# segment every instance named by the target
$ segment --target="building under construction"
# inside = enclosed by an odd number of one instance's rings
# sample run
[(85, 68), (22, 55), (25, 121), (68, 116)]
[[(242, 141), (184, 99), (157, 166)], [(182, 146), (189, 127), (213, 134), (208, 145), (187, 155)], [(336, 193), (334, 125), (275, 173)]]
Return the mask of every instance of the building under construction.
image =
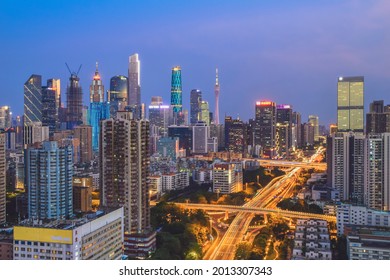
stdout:
[(77, 72), (71, 72), (68, 66), (68, 69), (71, 75), (69, 81), (71, 82), (67, 86), (66, 96), (67, 98), (67, 129), (73, 129), (74, 127), (83, 123), (83, 119), (82, 110), (83, 106), (82, 99), (82, 89), (79, 83), (79, 79), (78, 74), (81, 68), (81, 64)]

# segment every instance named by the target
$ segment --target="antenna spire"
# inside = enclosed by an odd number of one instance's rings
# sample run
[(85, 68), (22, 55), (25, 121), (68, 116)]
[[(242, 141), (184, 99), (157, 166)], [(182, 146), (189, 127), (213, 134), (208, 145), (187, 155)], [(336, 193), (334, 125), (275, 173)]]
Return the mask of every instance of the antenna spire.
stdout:
[(216, 85), (219, 85), (218, 70), (218, 68), (216, 68)]

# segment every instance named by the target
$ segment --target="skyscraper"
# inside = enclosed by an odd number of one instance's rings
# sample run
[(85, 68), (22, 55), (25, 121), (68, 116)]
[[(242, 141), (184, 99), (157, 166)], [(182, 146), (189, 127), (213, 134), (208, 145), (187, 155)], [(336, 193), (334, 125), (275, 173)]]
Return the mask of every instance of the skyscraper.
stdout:
[(367, 134), (372, 133), (379, 133), (390, 132), (390, 111), (385, 110), (384, 101), (382, 100), (378, 100), (380, 101), (373, 101), (370, 105), (370, 112), (366, 114), (366, 132)]
[(140, 119), (141, 117), (141, 98), (140, 75), (140, 62), (138, 58), (138, 54), (136, 53), (129, 57), (128, 78), (128, 104), (132, 109), (133, 112), (136, 119)]
[(200, 119), (199, 120), (200, 108), (200, 104), (202, 100), (202, 92), (198, 89), (192, 89), (190, 95), (190, 123), (191, 125), (195, 125)]
[(261, 101), (256, 103), (255, 112), (256, 112), (255, 116), (254, 139), (254, 145), (260, 145), (262, 152), (263, 156), (268, 157), (273, 157), (274, 153), (276, 128), (276, 103), (269, 101)]
[(24, 123), (26, 124), (34, 122), (42, 122), (42, 76), (33, 74), (24, 84)]
[(103, 206), (112, 207), (124, 207), (125, 255), (136, 257), (146, 257), (155, 248), (155, 233), (151, 232), (150, 223), (149, 190), (148, 180), (149, 172), (149, 154), (148, 150), (149, 132), (149, 122), (146, 120), (134, 120), (130, 112), (118, 112), (117, 117), (101, 121), (100, 148), (100, 166), (101, 202)]
[(173, 112), (173, 124), (180, 125), (178, 122), (180, 118), (180, 114), (182, 111), (182, 87), (181, 70), (181, 66), (177, 66), (172, 68), (171, 89), (171, 104)]
[(317, 141), (319, 140), (319, 117), (315, 115), (309, 115), (308, 120), (308, 122), (312, 124), (314, 128), (314, 140)]
[[(292, 146), (292, 138), (293, 140), (292, 131), (292, 126), (293, 128), (292, 122), (293, 118), (292, 113), (292, 107), (289, 105), (283, 104), (285, 105), (277, 105), (276, 116), (276, 123), (279, 124), (279, 128), (286, 128), (287, 132), (285, 135), (287, 136), (278, 139), (281, 140), (286, 143), (286, 147), (282, 148), (288, 151)], [(279, 133), (279, 136), (283, 135)]]
[(360, 76), (358, 77), (338, 77), (338, 87), (337, 116), (338, 124), (337, 122), (339, 132), (345, 132), (350, 131), (364, 133), (364, 77)]
[(193, 135), (192, 137), (193, 141), (192, 152), (194, 154), (205, 154), (208, 152), (207, 147), (208, 149), (207, 144), (210, 132), (209, 131), (209, 127), (205, 122), (201, 121), (199, 121), (193, 126), (192, 131)]
[(9, 106), (4, 106), (0, 107), (0, 129), (5, 129), (11, 127), (12, 114), (11, 109)]
[(5, 133), (0, 131), (0, 225), (4, 224), (6, 221), (6, 146), (6, 135)]
[(219, 125), (219, 99), (220, 89), (218, 73), (218, 68), (216, 68), (216, 83), (214, 88), (215, 98), (215, 104), (214, 119), (214, 123), (217, 125)]
[(203, 121), (204, 122), (208, 125), (210, 125), (210, 116), (209, 105), (207, 101), (202, 100), (200, 104), (200, 110), (199, 117), (199, 121)]
[[(241, 121), (238, 117), (237, 119), (232, 119), (231, 123), (230, 124), (227, 128), (228, 134), (228, 151), (232, 153), (243, 154), (245, 151), (247, 145), (246, 140), (246, 129), (245, 125), (242, 120)], [(225, 119), (225, 125), (226, 123), (226, 117)]]
[(54, 133), (57, 127), (58, 123), (58, 109), (56, 101), (56, 91), (49, 87), (42, 87), (42, 126), (46, 126), (49, 127), (49, 131), (50, 137)]
[(110, 89), (108, 93), (107, 101), (109, 101), (112, 109), (111, 111), (111, 115), (114, 116), (118, 110), (123, 111), (128, 104), (128, 78), (122, 75), (118, 75), (113, 77), (110, 80)]
[[(56, 108), (60, 108), (62, 107), (61, 100), (61, 86), (60, 79), (56, 79), (52, 78), (47, 80), (47, 87), (55, 91), (56, 107)], [(59, 113), (58, 111), (57, 113)]]
[(96, 68), (94, 76), (92, 82), (90, 86), (90, 101), (91, 103), (96, 102), (100, 102), (100, 103), (104, 101), (104, 86), (102, 83), (101, 77), (99, 72), (98, 69), (98, 62), (96, 62)]
[(28, 190), (28, 214), (30, 219), (63, 219), (73, 215), (72, 194), (72, 180), (73, 172), (72, 147), (70, 146), (59, 148), (56, 141), (45, 141), (41, 148), (29, 148), (25, 150), (26, 186)]
[(80, 156), (79, 163), (88, 163), (92, 160), (93, 156), (92, 149), (92, 127), (88, 125), (81, 125), (74, 128), (74, 137), (80, 140)]
[(158, 96), (153, 96), (152, 99), (151, 103), (149, 106), (149, 117), (151, 136), (156, 135), (160, 136), (165, 137), (168, 135), (169, 116), (169, 106), (167, 105), (163, 105), (162, 97)]
[(79, 83), (80, 80), (78, 76), (77, 77), (78, 73), (72, 72), (69, 79), (69, 83), (67, 86), (67, 128), (72, 130), (74, 127), (83, 123), (83, 116), (82, 109), (83, 111), (82, 93), (82, 89)]

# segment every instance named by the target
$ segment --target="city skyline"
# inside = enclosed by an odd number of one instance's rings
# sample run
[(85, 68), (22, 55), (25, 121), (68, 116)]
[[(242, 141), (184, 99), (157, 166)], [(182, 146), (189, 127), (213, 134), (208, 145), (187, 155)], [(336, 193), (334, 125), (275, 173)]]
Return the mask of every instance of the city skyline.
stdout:
[[(336, 123), (337, 76), (365, 76), (365, 113), (372, 100), (384, 99), (390, 87), (386, 81), (390, 74), (387, 69), (390, 64), (387, 47), (389, 39), (388, 33), (390, 22), (386, 19), (390, 6), (386, 1), (330, 1), (290, 3), (286, 0), (279, 3), (249, 3), (244, 7), (238, 1), (205, 3), (153, 2), (153, 9), (148, 9), (150, 4), (138, 3), (133, 5), (123, 2), (78, 5), (56, 3), (50, 6), (31, 4), (23, 1), (25, 9), (16, 9), (17, 4), (3, 4), (0, 22), (9, 29), (0, 31), (0, 35), (8, 42), (0, 47), (2, 66), (0, 72), (3, 88), (1, 103), (11, 106), (15, 115), (22, 115), (23, 91), (22, 85), (31, 74), (39, 74), (46, 78), (61, 78), (64, 93), (69, 77), (65, 62), (73, 69), (83, 65), (79, 75), (81, 87), (87, 88), (94, 73), (95, 62), (99, 61), (103, 84), (108, 88), (110, 78), (116, 75), (126, 75), (128, 55), (139, 53), (142, 64), (142, 103), (149, 104), (151, 96), (162, 96), (165, 104), (169, 103), (171, 67), (178, 65), (182, 66), (183, 84), (183, 106), (188, 110), (190, 91), (195, 88), (202, 90), (205, 100), (210, 101), (210, 108), (214, 108), (215, 67), (219, 67), (221, 88), (220, 109), (220, 119), (226, 114), (246, 120), (254, 117), (253, 103), (260, 100), (270, 100), (280, 104), (291, 104), (294, 110), (301, 112), (304, 121), (311, 114), (318, 115), (321, 124)], [(129, 34), (121, 27), (130, 25), (130, 17), (137, 27)], [(37, 44), (48, 39), (47, 34), (58, 34), (49, 44)], [(99, 15), (106, 16), (113, 20), (96, 21)], [(175, 14), (175, 21), (171, 21), (167, 15), (171, 12)], [(113, 40), (117, 40), (117, 44), (105, 44), (100, 42)], [(74, 48), (65, 47), (70, 40), (76, 44)], [(32, 23), (40, 32), (30, 32)], [(84, 91), (83, 100), (87, 105), (88, 94)], [(95, 36), (91, 29), (100, 31), (99, 37)], [(200, 12), (205, 16), (206, 20), (197, 17)], [(34, 14), (41, 15), (38, 21)], [(328, 14), (332, 14), (332, 21), (329, 20)], [(347, 8), (350, 12), (345, 14)]]

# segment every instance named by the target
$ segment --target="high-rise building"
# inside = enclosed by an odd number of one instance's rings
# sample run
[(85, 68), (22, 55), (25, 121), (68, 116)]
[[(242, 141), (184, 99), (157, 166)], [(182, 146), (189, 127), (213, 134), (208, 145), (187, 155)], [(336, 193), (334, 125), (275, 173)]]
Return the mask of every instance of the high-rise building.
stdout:
[(48, 140), (49, 138), (49, 127), (45, 126), (44, 125), (43, 127), (41, 122), (31, 122), (29, 123), (24, 125), (23, 137), (24, 139), (22, 144), (27, 145), (37, 143)]
[(216, 163), (213, 167), (213, 192), (225, 194), (231, 193), (238, 192), (242, 191), (243, 187), (243, 178), (242, 163)]
[(93, 158), (92, 147), (92, 127), (88, 125), (81, 125), (74, 128), (74, 137), (80, 140), (80, 158), (79, 163), (87, 163), (91, 162)]
[(42, 76), (33, 74), (24, 84), (24, 123), (25, 125), (29, 123), (36, 122), (42, 122)]
[(275, 144), (276, 152), (281, 156), (282, 154), (289, 155), (289, 150), (292, 146), (293, 134), (292, 135), (293, 127), (293, 122), (292, 109), (290, 105), (277, 105), (276, 116)]
[(237, 119), (233, 119), (228, 129), (228, 141), (229, 145), (228, 147), (228, 151), (232, 153), (243, 154), (245, 151), (247, 144), (245, 140), (246, 140), (246, 130), (245, 125), (242, 120), (241, 121), (238, 117)]
[(218, 73), (218, 68), (216, 68), (216, 81), (214, 89), (215, 97), (215, 104), (214, 119), (214, 123), (217, 125), (219, 125), (219, 101), (220, 87)]
[[(47, 80), (47, 87), (55, 91), (56, 108), (58, 109), (62, 107), (61, 100), (61, 86), (60, 79), (56, 79), (52, 78)], [(58, 110), (57, 112), (57, 116), (59, 114)]]
[(275, 153), (275, 145), (276, 123), (276, 103), (269, 101), (262, 101), (260, 102), (256, 102), (255, 111), (256, 112), (255, 116), (254, 139), (254, 145), (260, 145), (262, 150), (262, 155), (265, 157), (273, 157)]
[(168, 137), (175, 137), (179, 138), (179, 149), (183, 149), (186, 150), (186, 156), (190, 155), (190, 152), (192, 148), (192, 140), (193, 142), (192, 136), (192, 132), (189, 126), (179, 126), (173, 125), (168, 127)]
[(382, 100), (378, 100), (380, 101), (373, 101), (370, 105), (370, 112), (366, 114), (366, 132), (367, 134), (374, 133), (379, 133), (390, 132), (390, 111), (385, 110), (384, 101)]
[(182, 87), (181, 70), (181, 66), (177, 66), (172, 68), (171, 89), (171, 105), (173, 113), (173, 124), (178, 125), (183, 124), (179, 122), (180, 117), (180, 113), (182, 112)]
[(168, 135), (169, 116), (169, 109), (170, 109), (169, 105), (163, 105), (162, 97), (158, 96), (153, 96), (152, 99), (151, 105), (149, 105), (149, 119), (150, 125), (151, 135), (156, 135), (160, 136), (165, 137)]
[(80, 79), (77, 75), (79, 73), (72, 72), (69, 79), (69, 83), (67, 86), (67, 93), (66, 91), (67, 99), (67, 129), (73, 129), (74, 127), (83, 123), (83, 112), (82, 89), (79, 83)]
[(148, 146), (149, 136), (149, 122), (146, 120), (135, 120), (130, 112), (118, 112), (117, 117), (101, 121), (100, 148), (100, 167), (101, 205), (109, 207), (124, 207), (124, 242), (125, 255), (136, 257), (147, 257), (151, 251), (155, 248), (155, 233), (151, 231), (150, 222), (149, 191), (148, 179), (150, 162)]
[(311, 123), (305, 123), (301, 125), (301, 130), (302, 134), (301, 138), (302, 140), (303, 146), (309, 146), (314, 145), (315, 137), (314, 139), (315, 132), (315, 128), (313, 124)]
[(0, 129), (4, 129), (8, 128), (12, 126), (11, 122), (12, 120), (12, 115), (11, 108), (8, 106), (3, 106), (1, 107), (0, 108)]
[(115, 116), (117, 111), (123, 111), (128, 104), (128, 78), (122, 75), (118, 75), (113, 77), (110, 80), (110, 90), (106, 93), (108, 93), (107, 101), (110, 102), (111, 107), (111, 111), (110, 112), (111, 116)]
[(221, 150), (224, 149), (225, 145), (225, 133), (224, 124), (221, 124), (217, 125), (213, 123), (210, 126), (210, 137), (215, 138), (217, 138), (218, 148), (217, 150)]
[(202, 100), (200, 104), (200, 109), (199, 120), (204, 122), (208, 125), (210, 125), (210, 118), (209, 105), (207, 101)]
[(314, 141), (319, 141), (319, 117), (315, 115), (309, 115), (308, 122), (308, 123), (312, 124), (312, 125), (314, 128)]
[(42, 148), (29, 148), (25, 150), (25, 166), (26, 170), (25, 174), (28, 197), (28, 215), (30, 219), (64, 219), (73, 215), (72, 195), (72, 180), (73, 172), (72, 147), (70, 146), (59, 148), (56, 141), (46, 141), (42, 143)]
[(293, 138), (294, 140), (295, 138), (295, 142), (292, 142), (292, 145), (298, 148), (301, 148), (303, 144), (302, 143), (302, 134), (301, 129), (302, 131), (301, 120), (301, 114), (298, 112), (293, 112), (292, 119), (293, 119), (292, 123), (295, 130), (295, 132)]
[(202, 92), (198, 89), (192, 89), (190, 95), (190, 123), (191, 125), (195, 125), (200, 119), (200, 105), (202, 101)]
[(132, 109), (133, 112), (136, 119), (140, 119), (141, 117), (141, 97), (140, 74), (140, 63), (137, 52), (129, 57), (128, 78), (128, 104)]
[(230, 116), (225, 116), (224, 128), (225, 148), (227, 150), (229, 150), (229, 144), (230, 146), (229, 139), (229, 135), (230, 127), (233, 121), (233, 118)]
[(58, 109), (56, 101), (56, 91), (51, 88), (47, 87), (42, 87), (42, 107), (41, 111), (42, 115), (42, 126), (45, 126), (49, 127), (49, 133), (51, 137), (57, 128), (59, 119), (58, 118)]
[(0, 225), (6, 223), (6, 151), (5, 146), (6, 138), (6, 134), (0, 131)]
[(163, 137), (158, 140), (157, 145), (157, 150), (159, 154), (163, 157), (167, 157), (171, 158), (171, 160), (175, 161), (179, 153), (179, 138), (175, 137)]
[(206, 149), (208, 148), (207, 141), (208, 143), (209, 133), (209, 127), (205, 122), (201, 121), (199, 121), (193, 126), (192, 131), (193, 135), (192, 137), (193, 141), (192, 152), (194, 154), (205, 154), (209, 151)]
[(337, 123), (339, 132), (346, 132), (350, 131), (364, 133), (364, 77), (361, 76), (357, 77), (338, 77), (338, 88), (337, 111)]
[(102, 83), (101, 77), (99, 72), (98, 69), (98, 62), (96, 62), (96, 67), (95, 74), (94, 74), (92, 82), (90, 86), (90, 101), (91, 103), (96, 102), (100, 102), (100, 103), (104, 101), (104, 86)]

